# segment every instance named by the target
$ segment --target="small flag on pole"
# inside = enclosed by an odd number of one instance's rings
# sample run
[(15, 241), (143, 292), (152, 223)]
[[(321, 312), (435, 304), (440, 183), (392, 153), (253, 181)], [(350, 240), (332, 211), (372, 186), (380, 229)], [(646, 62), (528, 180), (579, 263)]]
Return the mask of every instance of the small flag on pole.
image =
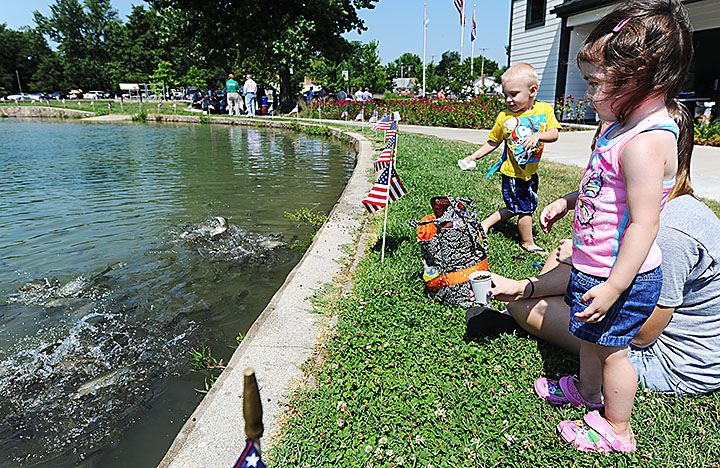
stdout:
[(476, 28), (475, 15), (475, 11), (473, 10), (472, 24), (471, 35), (470, 37), (471, 41), (471, 42), (475, 40), (476, 36)]
[(341, 114), (340, 118), (346, 118), (348, 115), (348, 110), (346, 107), (343, 112)]
[(354, 120), (357, 121), (364, 121), (364, 109), (361, 109), (359, 113), (357, 115)]
[(295, 113), (299, 113), (299, 106), (297, 103), (296, 106), (294, 108), (290, 113), (290, 114)]
[(378, 172), (382, 170), (391, 162), (393, 157), (394, 147), (396, 143), (396, 136), (393, 136), (388, 142), (385, 148), (383, 149), (378, 158), (374, 163), (374, 172)]
[(460, 15), (460, 19), (461, 25), (465, 25), (465, 20), (463, 12), (464, 6), (464, 0), (454, 0), (454, 3)]
[(108, 110), (111, 111), (112, 109), (112, 103), (110, 100), (108, 103)]
[(389, 130), (391, 125), (391, 118), (389, 114), (384, 114), (375, 124), (372, 129), (374, 131), (378, 129), (383, 130)]
[(374, 212), (397, 200), (407, 193), (402, 184), (396, 172), (393, 170), (391, 176), (390, 173), (391, 166), (389, 164), (382, 173), (366, 198), (362, 202), (365, 207), (370, 213)]
[(397, 120), (393, 120), (387, 132), (386, 131), (385, 139), (386, 143), (388, 141), (397, 135)]
[(160, 101), (157, 105), (159, 111), (163, 106), (163, 103), (161, 102)]
[(248, 438), (246, 442), (246, 445), (242, 453), (237, 461), (233, 466), (233, 468), (266, 468), (266, 466), (262, 460), (252, 440)]
[(368, 122), (369, 123), (373, 123), (377, 122), (378, 119), (377, 112), (378, 111), (374, 111)]

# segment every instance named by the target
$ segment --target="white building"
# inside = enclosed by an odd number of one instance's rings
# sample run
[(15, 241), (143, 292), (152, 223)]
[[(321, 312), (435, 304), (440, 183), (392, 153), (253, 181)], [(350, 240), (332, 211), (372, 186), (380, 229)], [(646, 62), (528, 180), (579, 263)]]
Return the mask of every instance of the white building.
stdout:
[[(538, 99), (552, 104), (564, 95), (571, 95), (579, 98), (584, 95), (586, 85), (575, 63), (576, 54), (581, 44), (600, 18), (617, 6), (620, 2), (612, 0), (511, 0), (509, 63), (528, 62), (536, 68), (540, 81)], [(693, 106), (696, 102), (711, 101), (720, 102), (720, 61), (717, 56), (715, 44), (720, 43), (720, 0), (684, 0), (694, 29), (693, 35), (695, 51), (686, 88), (690, 93), (685, 100)]]

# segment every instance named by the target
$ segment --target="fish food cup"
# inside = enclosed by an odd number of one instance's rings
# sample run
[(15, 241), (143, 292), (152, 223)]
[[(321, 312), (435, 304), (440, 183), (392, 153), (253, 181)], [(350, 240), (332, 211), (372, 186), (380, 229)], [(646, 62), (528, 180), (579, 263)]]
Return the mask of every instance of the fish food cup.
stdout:
[(466, 162), (464, 158), (458, 160), (458, 166), (459, 166), (461, 170), (472, 170), (476, 168), (476, 161), (472, 161), (469, 163)]
[(469, 275), (470, 284), (474, 294), (476, 303), (485, 304), (489, 304), (488, 292), (491, 290), (491, 277), (489, 271), (476, 271)]

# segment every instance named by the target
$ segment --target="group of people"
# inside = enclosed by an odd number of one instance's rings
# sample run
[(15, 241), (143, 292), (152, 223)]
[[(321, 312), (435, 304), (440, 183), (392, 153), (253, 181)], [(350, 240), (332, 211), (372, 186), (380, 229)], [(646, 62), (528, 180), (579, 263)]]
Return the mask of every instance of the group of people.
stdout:
[[(690, 164), (693, 148), (693, 116), (674, 99), (685, 81), (693, 51), (691, 27), (687, 12), (680, 0), (637, 0), (623, 4), (600, 20), (578, 51), (577, 64), (588, 85), (587, 98), (601, 121), (579, 189), (552, 202), (540, 211), (540, 226), (547, 234), (556, 222), (574, 209), (573, 235), (550, 254), (539, 276), (515, 280), (492, 274), (491, 298), (506, 302), (509, 315), (501, 316), (532, 334), (580, 356), (579, 376), (543, 377), (532, 384), (538, 397), (554, 405), (570, 405), (588, 410), (582, 421), (561, 421), (556, 427), (562, 438), (580, 451), (635, 451), (636, 443), (630, 422), (638, 381), (653, 391), (689, 395), (707, 393), (720, 388), (720, 237), (720, 219), (694, 195), (690, 182)], [(522, 249), (528, 252), (545, 252), (533, 241), (532, 216), (538, 206), (538, 168), (545, 144), (558, 140), (560, 125), (550, 105), (536, 101), (539, 77), (529, 63), (510, 66), (501, 79), (507, 108), (499, 114), (484, 146), (459, 162), (462, 168), (473, 168), (476, 160), (485, 156), (504, 142), (506, 151), (492, 170), (501, 170), (504, 206), (481, 222), (484, 230), (517, 215)], [(489, 308), (482, 313), (501, 315)]]
[(256, 98), (258, 87), (251, 74), (246, 74), (246, 80), (241, 88), (239, 84), (235, 79), (234, 75), (230, 73), (226, 82), (226, 96), (228, 112), (229, 115), (243, 115), (241, 104), (241, 94), (243, 97), (247, 116), (254, 117), (257, 109)]

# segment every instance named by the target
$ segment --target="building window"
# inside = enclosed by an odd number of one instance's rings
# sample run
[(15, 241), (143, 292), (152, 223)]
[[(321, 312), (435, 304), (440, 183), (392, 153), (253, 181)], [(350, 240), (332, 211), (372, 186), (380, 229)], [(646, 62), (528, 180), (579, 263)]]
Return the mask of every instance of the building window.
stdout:
[(527, 0), (526, 19), (525, 30), (545, 25), (546, 0)]

